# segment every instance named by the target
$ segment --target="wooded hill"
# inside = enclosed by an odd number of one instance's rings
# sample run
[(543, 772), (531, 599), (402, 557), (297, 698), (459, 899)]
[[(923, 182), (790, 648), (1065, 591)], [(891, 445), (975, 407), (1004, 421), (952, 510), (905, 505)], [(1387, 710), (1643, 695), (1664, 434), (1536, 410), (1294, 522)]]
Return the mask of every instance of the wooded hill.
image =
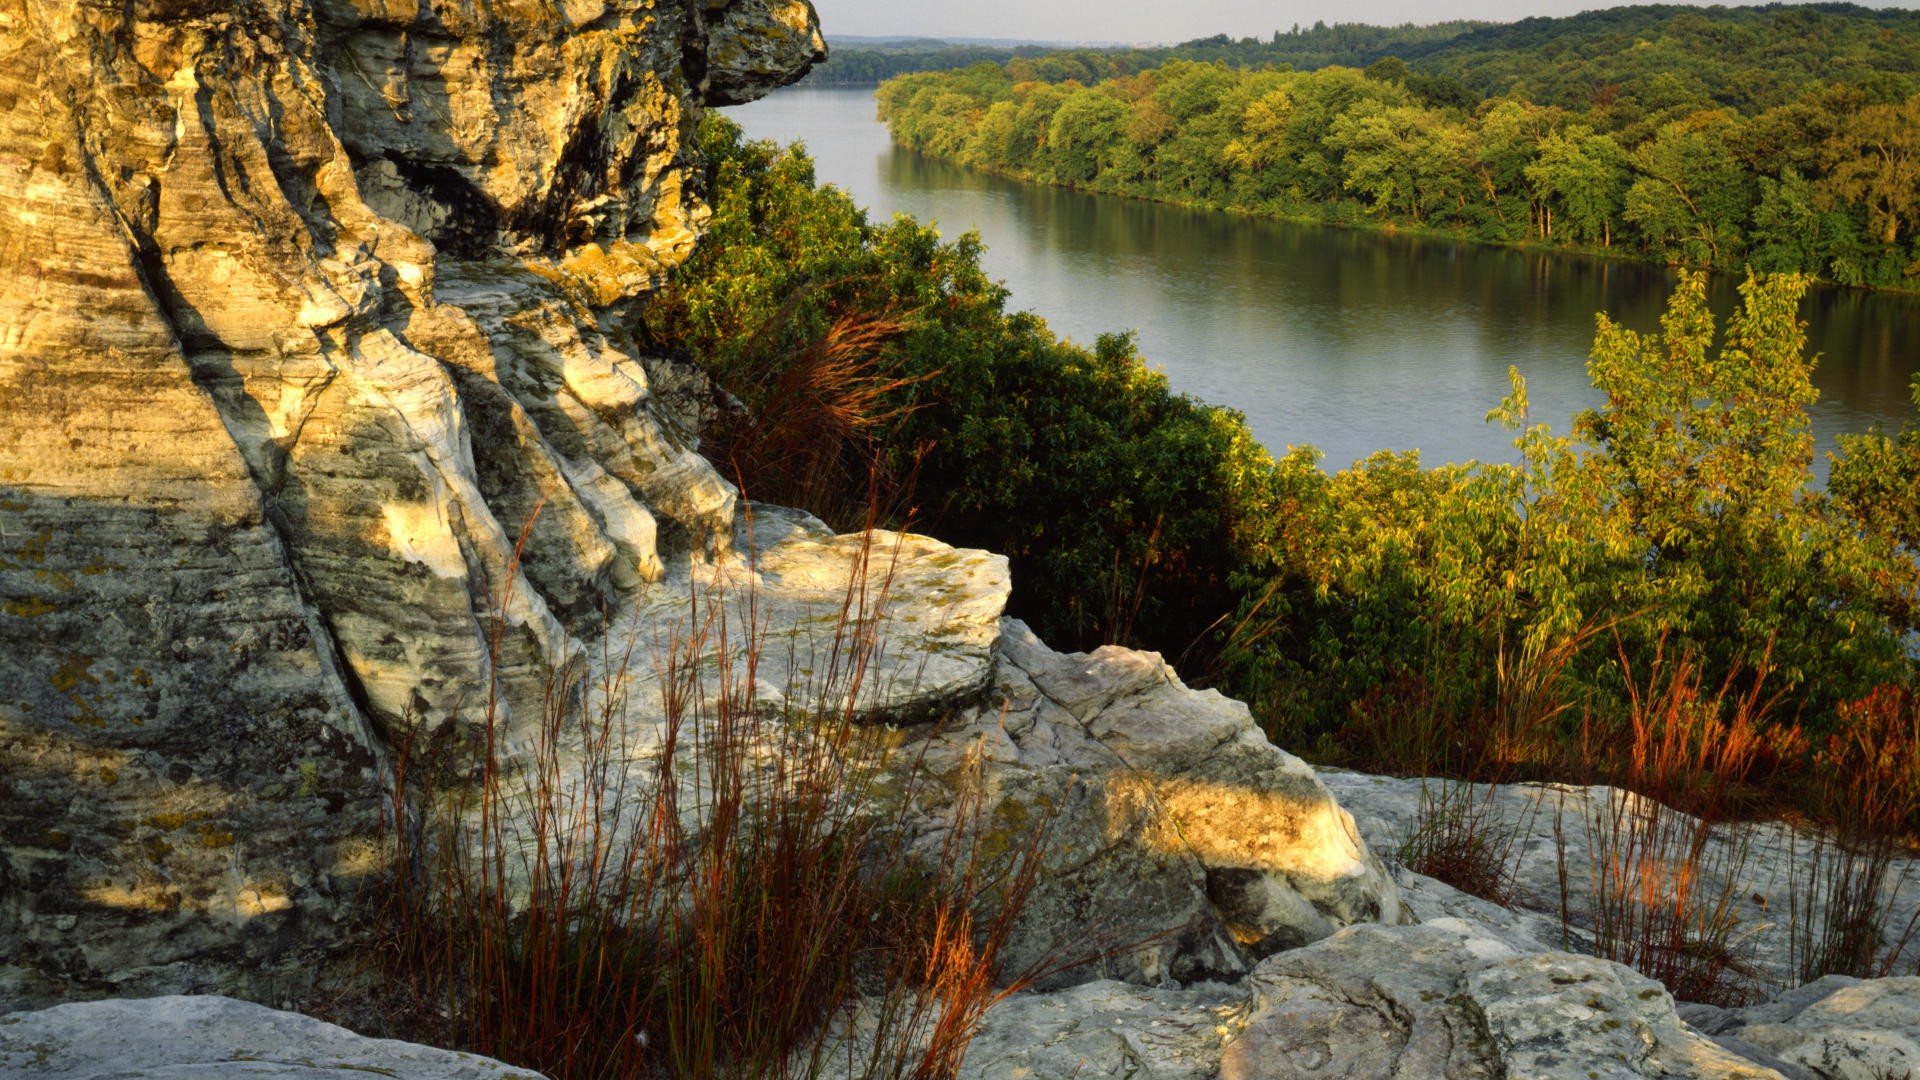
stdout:
[[(1296, 220), (1409, 228), (1488, 241), (1564, 247), (1701, 267), (1799, 272), (1847, 285), (1914, 289), (1920, 277), (1920, 13), (1824, 5), (1751, 9), (1634, 8), (1463, 30), (1442, 40), (1395, 38), (1403, 31), (1317, 27), (1258, 43), (1210, 39), (1180, 47), (1191, 55), (1133, 71), (1134, 54), (1078, 52), (899, 77), (882, 85), (878, 97), (897, 143), (937, 156), (1038, 182)], [(1270, 57), (1307, 54), (1317, 37), (1320, 57), (1345, 49), (1356, 60), (1392, 45), (1405, 53), (1354, 66), (1294, 69)]]
[(1750, 114), (1785, 102), (1812, 82), (1861, 81), (1875, 73), (1913, 77), (1920, 72), (1920, 12), (1842, 4), (1728, 8), (1657, 5), (1622, 7), (1557, 18), (1536, 17), (1509, 24), (1462, 21), (1392, 27), (1323, 22), (1276, 32), (1266, 40), (1215, 35), (1164, 48), (1052, 49), (1037, 44), (1010, 48), (929, 40), (835, 48), (829, 61), (813, 69), (807, 84), (873, 85), (895, 75), (966, 68), (981, 61), (1010, 65), (1016, 80), (1094, 82), (1133, 74), (1180, 59), (1254, 70), (1270, 67), (1309, 71), (1334, 66), (1365, 67), (1390, 57), (1403, 61), (1412, 73), (1442, 81), (1440, 95), (1466, 94), (1474, 101), (1509, 95), (1564, 108), (1585, 108), (1595, 93), (1612, 86), (1641, 98), (1671, 84)]

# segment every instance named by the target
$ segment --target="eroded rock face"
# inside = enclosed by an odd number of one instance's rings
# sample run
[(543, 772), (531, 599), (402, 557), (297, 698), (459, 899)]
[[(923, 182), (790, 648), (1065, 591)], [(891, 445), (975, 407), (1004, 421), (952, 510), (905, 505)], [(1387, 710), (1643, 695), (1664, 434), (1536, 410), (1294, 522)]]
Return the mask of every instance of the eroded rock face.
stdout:
[[(1524, 784), (1470, 789), (1488, 837), (1509, 836), (1505, 845), (1513, 878), (1515, 906), (1507, 911), (1456, 893), (1443, 901), (1445, 912), (1496, 923), (1522, 937), (1547, 945), (1588, 939), (1596, 901), (1596, 867), (1606, 867), (1647, 842), (1644, 823), (1656, 820), (1689, 845), (1698, 821), (1616, 788), (1553, 784)], [(1796, 981), (1794, 935), (1806, 882), (1855, 873), (1835, 845), (1779, 822), (1714, 826), (1703, 839), (1688, 868), (1694, 896), (1728, 900), (1724, 910), (1737, 951), (1738, 986), (1761, 995)], [(1437, 792), (1448, 782), (1328, 771), (1321, 780), (1352, 811), (1362, 836), (1378, 851), (1392, 855), (1413, 832), (1421, 814), (1423, 784)], [(1893, 857), (1881, 885), (1883, 950), (1900, 945), (1899, 955), (1883, 957), (1888, 971), (1910, 971), (1920, 959), (1920, 944), (1903, 933), (1920, 919), (1920, 858)], [(1656, 878), (1672, 860), (1636, 858), (1639, 875)], [(1563, 928), (1559, 915), (1563, 901), (1573, 914), (1570, 936)], [(1439, 900), (1440, 894), (1424, 884), (1419, 888)]]
[(1793, 1080), (1809, 1077), (1821, 1080), (1862, 1080), (1909, 1075), (1920, 1069), (1920, 977), (1898, 977), (1868, 980), (1830, 975), (1787, 991), (1768, 1003), (1729, 1011), (1705, 1006), (1687, 1006), (1681, 1011), (1693, 1025), (1733, 1049), (1768, 1061)]
[(733, 529), (735, 493), (652, 408), (646, 373), (606, 312), (652, 284), (689, 250), (706, 211), (687, 187), (690, 131), (706, 101), (741, 101), (797, 77), (822, 48), (805, 0), (278, 1), (0, 2), (0, 789), (0, 998), (233, 985), (234, 970), (304, 969), (294, 946), (320, 942), (373, 860), (383, 750), (402, 731), (474, 720), (497, 674), (509, 709), (532, 702), (569, 640), (688, 556), (724, 550)]
[(1111, 977), (1150, 984), (1239, 977), (1262, 956), (1324, 938), (1345, 925), (1403, 918), (1395, 884), (1308, 765), (1265, 740), (1244, 705), (1212, 691), (1192, 692), (1157, 655), (1108, 646), (1089, 654), (1055, 654), (1017, 620), (1004, 620), (994, 695), (986, 702), (908, 740), (897, 756), (943, 782), (915, 789), (924, 848), (936, 852), (960, 794), (977, 785), (987, 844), (1015, 844), (1043, 825), (1042, 872), (1010, 951), (1009, 972), (1035, 964), (1054, 969), (1044, 986)]

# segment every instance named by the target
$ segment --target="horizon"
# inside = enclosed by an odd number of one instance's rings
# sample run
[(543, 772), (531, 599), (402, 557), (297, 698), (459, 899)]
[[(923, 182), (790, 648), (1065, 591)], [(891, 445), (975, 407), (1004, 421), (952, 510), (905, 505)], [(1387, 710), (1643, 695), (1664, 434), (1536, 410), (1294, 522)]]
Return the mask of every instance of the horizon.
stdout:
[[(1223, 33), (1235, 38), (1266, 38), (1297, 25), (1356, 23), (1380, 26), (1423, 25), (1467, 19), (1506, 23), (1533, 17), (1561, 17), (1639, 4), (1597, 4), (1584, 0), (1346, 0), (1338, 5), (1297, 0), (1216, 0), (1202, 16), (1180, 11), (1156, 0), (1054, 0), (1049, 4), (1024, 0), (979, 0), (966, 6), (918, 0), (812, 0), (826, 36), (977, 38), (1072, 46), (1093, 43), (1132, 45), (1169, 45)], [(1771, 0), (1734, 0), (1716, 5), (1677, 0), (1682, 7), (1756, 7)], [(1920, 0), (1862, 4), (1873, 9), (1920, 10)]]

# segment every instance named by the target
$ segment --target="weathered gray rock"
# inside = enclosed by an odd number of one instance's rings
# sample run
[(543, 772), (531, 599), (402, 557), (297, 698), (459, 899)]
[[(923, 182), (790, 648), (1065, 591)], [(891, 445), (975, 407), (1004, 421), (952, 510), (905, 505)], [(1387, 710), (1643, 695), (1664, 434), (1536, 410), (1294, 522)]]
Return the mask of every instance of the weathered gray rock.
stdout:
[(1781, 1063), (1781, 1070), (1793, 1078), (1812, 1077), (1821, 1080), (1872, 1080), (1910, 1075), (1920, 1070), (1920, 978), (1906, 977), (1866, 980), (1829, 976), (1787, 991), (1768, 1003), (1730, 1011), (1696, 1006), (1682, 1010), (1691, 1024), (1727, 1045), (1756, 1057), (1755, 1050)]
[(1778, 1080), (1782, 1075), (1691, 1030), (1680, 1020), (1665, 989), (1622, 966), (1575, 954), (1525, 949), (1461, 920), (1442, 919), (1418, 926), (1355, 925), (1315, 944), (1266, 958), (1243, 983), (1175, 991), (1102, 981), (1050, 993), (1015, 995), (989, 1013), (961, 1069), (963, 1077), (1061, 1080), (1088, 1075), (1163, 1078), (1507, 1077), (1552, 1080), (1598, 1077)]
[(48, 1080), (223, 1080), (245, 1078), (284, 1078), (288, 1080), (362, 1080), (369, 1075), (403, 1076), (413, 1080), (538, 1080), (540, 1074), (469, 1054), (451, 1052), (399, 1041), (368, 1038), (312, 1018), (228, 998), (171, 996), (65, 1004), (38, 1011), (0, 1015), (0, 1075)]
[(710, 8), (720, 11), (720, 22), (708, 26), (706, 60), (707, 85), (704, 99), (715, 104), (739, 104), (762, 97), (768, 86), (788, 81), (791, 73), (827, 59), (827, 46), (819, 30), (817, 16), (808, 0), (735, 0), (731, 3), (702, 0)]
[(968, 1049), (960, 1075), (967, 1080), (1047, 1080), (1070, 1077), (1145, 1080), (1212, 1080), (1218, 1073), (1222, 1049), (1244, 1026), (1248, 1003), (1244, 988), (1214, 984), (1186, 990), (1159, 989), (1101, 980), (1050, 993), (1012, 995), (993, 1008)]
[[(1437, 911), (1498, 925), (1545, 945), (1559, 946), (1563, 937), (1560, 910), (1563, 895), (1572, 914), (1570, 934), (1576, 942), (1586, 937), (1595, 903), (1595, 869), (1609, 864), (1608, 850), (1627, 846), (1616, 838), (1615, 823), (1655, 814), (1679, 848), (1690, 845), (1697, 821), (1614, 788), (1528, 784), (1476, 790), (1475, 801), (1488, 809), (1487, 828), (1512, 830), (1509, 849), (1517, 896), (1515, 911), (1465, 903), (1446, 893), (1409, 897), (1409, 906), (1423, 919)], [(1688, 885), (1704, 902), (1727, 896), (1732, 940), (1753, 992), (1765, 996), (1794, 981), (1793, 949), (1796, 925), (1809, 919), (1806, 896), (1819, 892), (1806, 884), (1848, 872), (1835, 846), (1777, 823), (1746, 823), (1712, 828), (1694, 857)], [(1321, 778), (1355, 817), (1360, 832), (1374, 848), (1391, 858), (1414, 830), (1421, 812), (1421, 786), (1445, 783), (1328, 771)], [(1920, 859), (1894, 858), (1882, 886), (1885, 943), (1895, 944), (1920, 911)], [(1920, 941), (1907, 940), (1901, 957), (1891, 960), (1890, 971), (1909, 970), (1920, 957)], [(1650, 860), (1641, 873), (1660, 874), (1662, 860)], [(1818, 920), (1824, 900), (1815, 896), (1812, 918)]]
[(1044, 823), (1043, 870), (1010, 953), (1012, 971), (1032, 965), (1055, 968), (1047, 986), (1110, 976), (1143, 983), (1237, 977), (1261, 956), (1323, 938), (1343, 925), (1402, 917), (1396, 887), (1308, 765), (1267, 742), (1243, 705), (1211, 691), (1190, 691), (1157, 655), (1109, 647), (1087, 654), (1054, 654), (1016, 620), (1005, 621), (993, 699), (930, 729), (912, 731), (897, 756), (941, 781), (914, 788), (916, 820), (926, 851), (937, 851), (969, 784), (981, 791), (986, 843), (997, 849), (1015, 845)]
[[(728, 623), (734, 651), (744, 655), (750, 641), (758, 656), (758, 699), (775, 710), (836, 711), (850, 708), (857, 716), (903, 722), (943, 715), (954, 707), (977, 703), (992, 682), (1011, 581), (1006, 558), (974, 549), (957, 549), (928, 537), (877, 530), (866, 534), (836, 535), (809, 515), (761, 505), (741, 520), (732, 555), (692, 568), (690, 590), (738, 606), (749, 597), (757, 601), (755, 625), (740, 616)], [(678, 616), (671, 590), (655, 590), (639, 598), (630, 619), (641, 624), (664, 625)]]
[(0, 556), (0, 999), (214, 987), (271, 995), (279, 978), (304, 979), (377, 860), (385, 749), (409, 729), (453, 730), (475, 721), (498, 684), (507, 717), (532, 712), (552, 668), (612, 610), (664, 579), (668, 564), (721, 554), (732, 536), (735, 494), (651, 401), (647, 376), (611, 313), (687, 254), (708, 211), (688, 191), (692, 130), (707, 100), (739, 101), (798, 76), (820, 47), (804, 0), (572, 0), (545, 2), (286, 0), (128, 5), (85, 0), (0, 6)]

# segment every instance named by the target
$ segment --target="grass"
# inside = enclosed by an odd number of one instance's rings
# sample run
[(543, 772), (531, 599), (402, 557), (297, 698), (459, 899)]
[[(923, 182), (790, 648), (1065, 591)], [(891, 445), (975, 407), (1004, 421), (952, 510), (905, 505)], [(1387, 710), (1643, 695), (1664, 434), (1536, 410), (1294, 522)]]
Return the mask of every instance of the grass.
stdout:
[(937, 866), (908, 858), (904, 831), (870, 797), (883, 768), (885, 728), (855, 723), (854, 702), (877, 640), (851, 585), (847, 610), (835, 631), (834, 685), (808, 717), (768, 717), (753, 703), (763, 619), (753, 597), (698, 597), (687, 618), (650, 645), (659, 729), (644, 749), (630, 744), (638, 642), (601, 658), (597, 680), (579, 662), (563, 665), (548, 685), (544, 712), (526, 747), (509, 753), (497, 702), (489, 701), (469, 782), (418, 787), (412, 754), (401, 753), (393, 800), (394, 882), (386, 974), (427, 1040), (485, 1054), (558, 1077), (810, 1077), (834, 1059), (852, 1076), (929, 1079), (952, 1076), (985, 1010), (1031, 975), (1003, 970), (1000, 957), (1036, 877), (1041, 830), (998, 863), (968, 839), (979, 821), (955, 821)]
[[(1407, 867), (1504, 906), (1516, 902), (1517, 840), (1525, 825), (1502, 816), (1495, 785), (1530, 778), (1573, 780), (1597, 793), (1572, 820), (1558, 816), (1561, 924), (1567, 941), (1656, 977), (1683, 999), (1730, 1005), (1752, 1000), (1766, 988), (1755, 939), (1767, 926), (1742, 910), (1756, 854), (1750, 824), (1755, 817), (1789, 815), (1816, 826), (1791, 849), (1786, 903), (1774, 909), (1787, 920), (1790, 977), (1803, 982), (1831, 972), (1870, 977), (1908, 970), (1920, 920), (1889, 926), (1898, 890), (1893, 862), (1907, 851), (1920, 811), (1920, 707), (1914, 690), (1888, 687), (1841, 710), (1838, 728), (1817, 747), (1796, 724), (1779, 720), (1765, 670), (1737, 672), (1710, 684), (1695, 653), (1658, 643), (1642, 666), (1617, 647), (1618, 696), (1598, 695), (1567, 677), (1574, 656), (1605, 628), (1589, 628), (1556, 643), (1500, 644), (1492, 661), (1493, 693), (1459, 692), (1482, 659), (1441, 642), (1356, 703), (1337, 745), (1345, 764), (1422, 777), (1420, 812), (1396, 852)], [(1495, 705), (1462, 710), (1455, 701), (1490, 699)]]
[(1400, 842), (1395, 856), (1409, 869), (1505, 907), (1517, 901), (1518, 842), (1524, 831), (1519, 823), (1506, 821), (1498, 799), (1499, 787), (1438, 778), (1422, 778), (1420, 810), (1415, 824)]
[(901, 420), (921, 406), (903, 400), (902, 392), (941, 373), (901, 374), (884, 348), (909, 330), (911, 323), (891, 310), (838, 312), (823, 329), (782, 350), (775, 343), (792, 330), (801, 304), (824, 285), (816, 285), (792, 295), (755, 333), (739, 352), (750, 360), (721, 367), (727, 387), (745, 404), (745, 409), (717, 409), (702, 433), (707, 457), (725, 464), (740, 487), (757, 499), (809, 509), (837, 527), (853, 528), (862, 520), (910, 518), (915, 476), (888, 471), (874, 434)]
[[(1813, 756), (1823, 819), (1832, 826), (1814, 833), (1808, 844), (1807, 873), (1791, 887), (1791, 961), (1795, 975), (1804, 983), (1831, 973), (1870, 979), (1898, 973), (1920, 927), (1920, 912), (1899, 927), (1891, 921), (1901, 882), (1889, 876), (1896, 858), (1906, 854), (1905, 832), (1920, 807), (1920, 694), (1912, 688), (1884, 687), (1840, 710), (1840, 727)], [(1920, 974), (1920, 960), (1911, 969)]]
[[(1745, 872), (1753, 850), (1740, 830), (1716, 843), (1714, 822), (1682, 813), (1652, 799), (1622, 789), (1604, 789), (1605, 797), (1591, 806), (1579, 823), (1586, 833), (1588, 901), (1580, 911), (1564, 902), (1570, 893), (1565, 845), (1561, 844), (1562, 926), (1570, 941), (1582, 930), (1593, 954), (1623, 963), (1664, 984), (1678, 999), (1727, 1006), (1745, 1004), (1758, 997), (1751, 931), (1742, 918)], [(1564, 822), (1556, 822), (1556, 835), (1564, 835)]]

